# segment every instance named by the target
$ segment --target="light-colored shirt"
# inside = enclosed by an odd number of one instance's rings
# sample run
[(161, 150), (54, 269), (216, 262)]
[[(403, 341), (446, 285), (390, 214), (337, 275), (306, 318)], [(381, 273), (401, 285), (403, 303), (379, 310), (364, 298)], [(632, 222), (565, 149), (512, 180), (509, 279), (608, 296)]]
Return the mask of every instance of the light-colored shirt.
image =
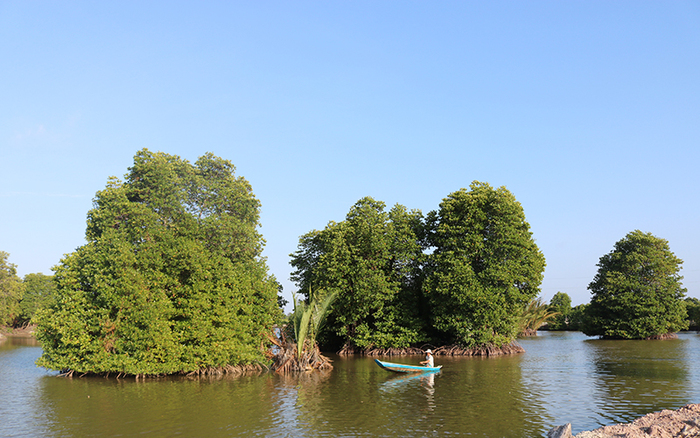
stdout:
[(425, 365), (428, 367), (434, 367), (434, 360), (432, 354), (427, 354), (426, 357), (427, 364)]

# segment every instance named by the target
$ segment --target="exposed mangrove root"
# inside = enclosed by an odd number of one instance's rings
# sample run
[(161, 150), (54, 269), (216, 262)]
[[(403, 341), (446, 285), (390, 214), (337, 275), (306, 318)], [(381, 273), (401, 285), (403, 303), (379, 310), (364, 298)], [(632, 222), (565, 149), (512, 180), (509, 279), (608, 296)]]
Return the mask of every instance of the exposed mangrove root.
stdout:
[(363, 353), (368, 356), (396, 356), (419, 355), (424, 355), (425, 353), (423, 349), (410, 347), (411, 348), (370, 348)]
[(365, 350), (348, 344), (345, 344), (337, 353), (338, 355), (345, 356), (358, 354), (359, 355), (365, 354)]
[[(457, 345), (443, 346), (435, 348), (430, 347), (433, 351), (433, 355), (450, 356), (496, 356), (525, 353), (525, 351), (521, 345), (514, 341), (509, 344), (499, 347), (492, 345), (487, 345), (475, 348), (467, 348)], [(346, 345), (336, 354), (343, 355), (389, 356), (424, 355), (426, 349), (412, 347), (399, 349), (395, 348), (388, 348), (384, 349), (378, 348), (361, 349), (350, 345)]]
[(234, 365), (228, 365), (220, 367), (209, 367), (194, 371), (183, 373), (185, 376), (192, 377), (196, 376), (197, 377), (206, 376), (208, 377), (225, 376), (253, 375), (263, 373), (268, 368), (258, 363), (253, 364), (241, 365), (232, 366)]
[[(343, 356), (355, 355), (378, 356), (398, 356), (421, 355), (425, 355), (425, 349), (423, 348), (412, 347), (402, 348), (380, 348), (376, 347), (362, 348), (347, 344), (336, 354)], [(433, 348), (431, 345), (426, 348)]]
[(314, 370), (331, 370), (333, 367), (329, 358), (321, 354), (317, 343), (308, 340), (304, 342), (300, 355), (296, 343), (287, 340), (284, 330), (279, 331), (279, 338), (271, 335), (269, 338), (274, 347), (267, 355), (272, 361), (271, 369), (279, 374), (295, 373)]
[(496, 356), (525, 353), (525, 351), (523, 347), (515, 341), (500, 347), (493, 345), (487, 345), (475, 348), (465, 348), (458, 345), (439, 347), (433, 351), (433, 355), (469, 356)]
[(297, 343), (288, 342), (282, 345), (278, 345), (279, 349), (273, 359), (272, 370), (280, 374), (284, 374), (294, 372), (317, 370), (329, 370), (333, 368), (330, 359), (320, 353), (317, 343), (312, 346), (305, 343), (300, 357), (297, 357)]
[(425, 353), (423, 349), (417, 348), (371, 348), (364, 353), (368, 356), (395, 356), (418, 355), (424, 355)]
[(532, 337), (537, 336), (537, 330), (535, 329), (527, 328), (522, 331), (522, 332), (518, 334), (518, 337)]
[[(260, 363), (245, 365), (229, 365), (218, 367), (208, 367), (198, 370), (187, 372), (182, 372), (171, 375), (159, 374), (149, 374), (143, 373), (133, 374), (122, 372), (117, 373), (113, 378), (119, 379), (128, 378), (134, 378), (136, 381), (153, 378), (160, 378), (173, 376), (196, 377), (214, 377), (252, 375), (260, 374), (269, 369)], [(68, 378), (77, 377), (81, 378), (86, 376), (91, 377), (98, 377), (109, 378), (113, 372), (95, 373), (92, 372), (78, 373), (74, 370), (63, 370), (59, 372), (58, 376)]]
[(677, 333), (667, 333), (665, 334), (657, 335), (646, 338), (644, 339), (647, 340), (661, 340), (678, 339), (678, 337)]

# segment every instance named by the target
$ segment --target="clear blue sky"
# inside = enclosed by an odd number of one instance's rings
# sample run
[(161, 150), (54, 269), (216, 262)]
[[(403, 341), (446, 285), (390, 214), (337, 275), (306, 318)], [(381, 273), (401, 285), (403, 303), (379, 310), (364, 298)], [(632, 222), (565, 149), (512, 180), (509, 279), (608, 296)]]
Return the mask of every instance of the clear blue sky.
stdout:
[(175, 154), (192, 161), (208, 151), (232, 161), (262, 203), (262, 227), (269, 266), (288, 294), (296, 288), (289, 280), (289, 258), (302, 234), (343, 219), (351, 206), (363, 196), (428, 212), (437, 208), (443, 197), (477, 180), (508, 188), (520, 201), (547, 264), (541, 295), (548, 301), (558, 290), (570, 294), (575, 305), (590, 301), (587, 286), (595, 274), (597, 260), (630, 231), (638, 229), (668, 240), (674, 253), (685, 261), (682, 273), (690, 296), (700, 297), (700, 3), (696, 1), (515, 1), (511, 2), (421, 1), (72, 2), (0, 1), (0, 250), (8, 251), (20, 274), (49, 271), (62, 257), (84, 243), (85, 218), (94, 197), (111, 175), (122, 177), (140, 148)]

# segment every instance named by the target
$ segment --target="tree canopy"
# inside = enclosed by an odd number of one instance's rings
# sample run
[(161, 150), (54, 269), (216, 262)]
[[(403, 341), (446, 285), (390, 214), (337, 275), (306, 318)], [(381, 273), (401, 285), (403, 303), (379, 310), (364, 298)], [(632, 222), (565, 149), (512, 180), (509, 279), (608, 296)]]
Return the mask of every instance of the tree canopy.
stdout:
[(260, 204), (246, 179), (235, 176), (233, 163), (208, 153), (193, 164), (176, 156), (144, 149), (137, 153), (124, 181), (111, 177), (105, 189), (97, 193), (87, 219), (86, 244), (64, 257), (55, 269), (56, 301), (48, 310), (39, 311), (37, 336), (45, 350), (37, 363), (47, 368), (85, 373), (168, 374), (247, 364), (263, 359), (261, 348), (280, 314), (277, 304), (278, 283), (269, 273), (261, 253), (264, 242), (257, 230)]
[(424, 338), (421, 332), (422, 325), (417, 317), (418, 310), (416, 285), (414, 280), (415, 270), (422, 253), (416, 234), (421, 224), (421, 213), (416, 211), (407, 211), (405, 207), (397, 205), (387, 212), (384, 203), (365, 196), (354, 205), (343, 222), (332, 222), (323, 230), (309, 232), (300, 238), (299, 249), (293, 254), (291, 263), (295, 270), (292, 275), (302, 292), (321, 289), (337, 295), (329, 313), (327, 327), (349, 347), (370, 348), (406, 347)]
[(676, 332), (687, 327), (685, 304), (682, 300), (686, 291), (682, 286), (680, 272), (682, 261), (671, 252), (668, 242), (651, 234), (635, 230), (616, 243), (613, 250), (600, 258), (596, 275), (588, 287), (592, 294), (592, 299), (586, 310), (586, 317), (583, 330), (586, 335), (608, 338), (631, 339), (645, 339)]
[(569, 323), (569, 316), (571, 312), (571, 299), (568, 294), (561, 292), (557, 292), (550, 301), (550, 306), (552, 310), (558, 313), (548, 324), (548, 328), (551, 330), (567, 330)]
[(546, 261), (533, 239), (521, 205), (505, 187), (494, 189), (489, 184), (474, 181), (468, 190), (462, 189), (451, 194), (443, 200), (438, 211), (430, 214), (428, 220), (431, 231), (429, 240), (434, 250), (429, 260), (424, 290), (430, 304), (433, 327), (443, 333), (443, 339), (470, 347), (491, 344), (499, 347), (511, 342), (517, 334), (519, 318), (524, 307), (538, 295)]

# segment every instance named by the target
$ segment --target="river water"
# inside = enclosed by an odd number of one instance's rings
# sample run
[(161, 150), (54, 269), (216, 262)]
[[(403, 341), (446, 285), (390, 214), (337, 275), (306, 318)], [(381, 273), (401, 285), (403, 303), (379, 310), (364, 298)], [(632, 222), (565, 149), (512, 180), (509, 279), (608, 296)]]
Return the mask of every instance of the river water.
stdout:
[[(341, 358), (333, 355), (335, 369), (326, 373), (315, 372), (289, 378), (268, 373), (236, 378), (167, 378), (146, 380), (90, 378), (58, 378), (55, 373), (38, 368), (33, 364), (42, 351), (31, 339), (7, 339), (0, 344), (0, 437), (134, 437), (219, 437), (374, 436), (397, 437), (449, 436), (525, 438), (543, 437), (551, 427), (571, 422), (575, 433), (619, 422), (627, 422), (653, 411), (678, 408), (688, 403), (700, 403), (700, 334), (682, 332), (676, 341), (603, 341), (568, 332), (539, 332), (539, 337), (520, 340), (527, 353), (515, 356), (492, 358), (435, 358), (444, 369), (436, 375), (407, 377), (383, 371), (368, 358)], [(391, 358), (394, 362), (415, 363), (423, 358)]]

